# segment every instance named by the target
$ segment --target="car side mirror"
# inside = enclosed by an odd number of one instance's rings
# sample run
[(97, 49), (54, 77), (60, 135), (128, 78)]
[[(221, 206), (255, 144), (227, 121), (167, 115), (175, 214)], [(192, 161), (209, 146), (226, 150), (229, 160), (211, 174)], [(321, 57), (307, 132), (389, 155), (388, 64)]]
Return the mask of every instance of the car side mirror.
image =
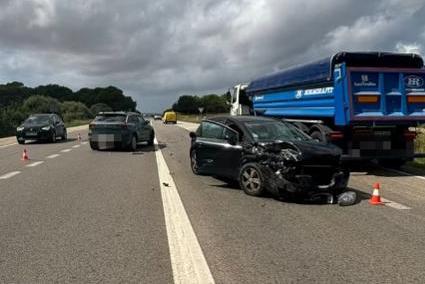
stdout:
[(190, 138), (194, 140), (194, 138), (195, 140), (197, 136), (195, 132), (190, 132), (189, 134)]
[(234, 134), (236, 135), (232, 135), (226, 134), (225, 136), (225, 140), (231, 145), (236, 145), (238, 142), (238, 135)]
[(145, 124), (150, 124), (150, 120), (145, 120)]

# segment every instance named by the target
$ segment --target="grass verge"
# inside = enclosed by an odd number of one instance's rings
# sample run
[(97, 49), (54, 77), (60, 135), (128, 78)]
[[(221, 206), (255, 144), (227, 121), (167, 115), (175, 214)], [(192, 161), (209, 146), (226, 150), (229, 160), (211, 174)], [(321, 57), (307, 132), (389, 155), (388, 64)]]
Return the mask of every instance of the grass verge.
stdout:
[(73, 121), (64, 123), (67, 128), (72, 127), (73, 127), (89, 124), (91, 120), (75, 120)]

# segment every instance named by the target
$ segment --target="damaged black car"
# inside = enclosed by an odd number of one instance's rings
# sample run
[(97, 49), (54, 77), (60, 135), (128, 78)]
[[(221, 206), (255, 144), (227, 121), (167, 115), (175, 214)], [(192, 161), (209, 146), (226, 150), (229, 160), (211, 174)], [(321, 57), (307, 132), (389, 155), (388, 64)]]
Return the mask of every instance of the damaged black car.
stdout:
[(279, 198), (298, 196), (309, 197), (322, 194), (335, 196), (343, 192), (347, 185), (349, 177), (349, 171), (343, 168), (340, 161), (341, 149), (331, 144), (325, 144), (317, 141), (299, 130), (290, 123), (270, 118), (251, 116), (223, 116), (202, 121), (197, 131), (190, 133), (191, 140), (190, 157), (192, 171), (196, 174), (214, 176), (232, 181), (237, 181), (246, 194), (256, 196), (262, 195), (267, 191)]

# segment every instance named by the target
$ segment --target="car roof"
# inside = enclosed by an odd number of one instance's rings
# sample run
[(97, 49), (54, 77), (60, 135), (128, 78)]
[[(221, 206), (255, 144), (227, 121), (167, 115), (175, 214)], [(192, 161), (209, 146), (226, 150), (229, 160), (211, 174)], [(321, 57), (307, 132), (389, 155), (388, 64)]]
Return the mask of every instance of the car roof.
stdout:
[(99, 112), (98, 115), (140, 115), (140, 113), (132, 112), (116, 111), (110, 111), (108, 112)]
[(226, 116), (218, 116), (209, 118), (209, 120), (215, 121), (219, 122), (224, 121), (228, 119), (237, 122), (241, 123), (246, 122), (269, 121), (267, 122), (273, 121), (277, 121), (273, 118), (258, 116), (232, 116), (228, 115)]

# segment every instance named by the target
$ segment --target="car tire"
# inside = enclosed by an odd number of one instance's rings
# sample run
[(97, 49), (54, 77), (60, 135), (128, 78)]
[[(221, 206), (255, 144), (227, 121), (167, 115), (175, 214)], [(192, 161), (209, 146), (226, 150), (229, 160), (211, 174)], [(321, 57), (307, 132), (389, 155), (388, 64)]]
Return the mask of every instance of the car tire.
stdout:
[(152, 131), (150, 135), (150, 137), (148, 141), (148, 146), (152, 146), (154, 145), (154, 141), (155, 137), (154, 131)]
[(192, 172), (196, 175), (198, 175), (200, 174), (198, 164), (196, 158), (196, 151), (194, 150), (193, 149), (190, 153), (190, 160)]
[(99, 148), (98, 143), (93, 141), (89, 141), (91, 142), (89, 143), (92, 150), (98, 150)]
[(67, 132), (68, 131), (64, 130), (64, 133), (61, 138), (63, 141), (67, 141)]
[(55, 143), (56, 143), (56, 133), (54, 132), (51, 133), (50, 142)]
[(128, 148), (129, 150), (134, 152), (135, 151), (137, 150), (137, 137), (134, 135), (133, 135), (130, 141), (129, 148)]
[(260, 168), (257, 163), (247, 163), (241, 167), (239, 175), (239, 184), (241, 188), (247, 195), (256, 196), (260, 196), (264, 193), (265, 189), (265, 180)]
[(25, 144), (25, 140), (23, 139), (17, 139), (17, 142), (20, 144)]

